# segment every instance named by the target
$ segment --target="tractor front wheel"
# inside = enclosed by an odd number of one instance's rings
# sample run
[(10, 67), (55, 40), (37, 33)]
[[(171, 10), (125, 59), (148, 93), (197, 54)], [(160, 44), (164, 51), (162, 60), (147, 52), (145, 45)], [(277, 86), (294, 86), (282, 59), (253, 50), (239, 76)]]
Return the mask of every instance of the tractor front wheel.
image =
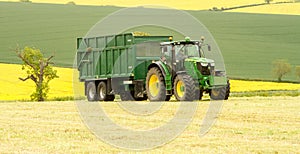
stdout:
[(195, 99), (196, 89), (195, 83), (191, 76), (185, 74), (183, 75), (181, 75), (181, 74), (177, 76), (174, 81), (174, 85), (173, 90), (174, 88), (174, 94), (177, 100), (180, 101), (193, 101)]
[(228, 80), (227, 82), (227, 86), (220, 88), (216, 88), (211, 90), (210, 93), (210, 98), (213, 100), (228, 100), (228, 99), (230, 92), (230, 84)]
[(147, 95), (150, 101), (163, 101), (167, 100), (166, 97), (166, 91), (163, 74), (162, 73), (160, 69), (156, 67), (153, 67), (148, 71), (146, 79), (146, 87)]

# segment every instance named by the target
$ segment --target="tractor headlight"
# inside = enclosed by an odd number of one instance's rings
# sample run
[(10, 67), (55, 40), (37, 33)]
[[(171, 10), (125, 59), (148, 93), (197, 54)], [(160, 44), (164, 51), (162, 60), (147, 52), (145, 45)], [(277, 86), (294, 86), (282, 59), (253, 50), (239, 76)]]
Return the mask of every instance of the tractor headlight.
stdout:
[(208, 63), (201, 63), (201, 66), (207, 67), (208, 65)]

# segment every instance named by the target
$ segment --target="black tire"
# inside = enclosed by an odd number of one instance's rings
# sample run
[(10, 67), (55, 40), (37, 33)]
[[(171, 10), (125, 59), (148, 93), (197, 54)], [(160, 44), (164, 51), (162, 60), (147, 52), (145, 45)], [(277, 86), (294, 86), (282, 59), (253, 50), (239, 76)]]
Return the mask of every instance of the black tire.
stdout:
[(230, 95), (230, 83), (228, 79), (227, 84), (226, 92), (225, 99), (223, 100), (228, 100), (228, 99)]
[[(146, 88), (148, 99), (151, 101), (163, 101), (167, 100), (166, 91), (164, 80), (164, 77), (160, 69), (156, 67), (153, 67), (148, 71), (146, 79)], [(149, 83), (151, 78), (151, 80), (154, 80), (150, 82), (156, 81), (155, 82), (157, 83)], [(158, 90), (156, 93), (154, 90), (154, 89)], [(154, 85), (155, 84), (157, 85)]]
[[(174, 88), (174, 94), (177, 100), (180, 101), (193, 101), (196, 97), (196, 88), (195, 83), (191, 76), (184, 74), (183, 75), (179, 74), (175, 79), (174, 81), (174, 85), (173, 90)], [(183, 88), (183, 92), (182, 90), (181, 88)]]
[(113, 96), (115, 95), (108, 95), (107, 86), (105, 82), (103, 81), (102, 81), (98, 84), (97, 89), (98, 99), (101, 101), (113, 101), (115, 97)]
[(165, 101), (169, 101), (171, 99), (172, 95), (166, 95)]
[(210, 98), (213, 100), (228, 100), (230, 93), (230, 84), (228, 79), (227, 83), (228, 84), (224, 87), (212, 89), (210, 92)]
[(98, 96), (95, 83), (93, 82), (88, 82), (86, 88), (86, 93), (88, 101), (96, 101), (100, 100), (98, 98)]
[(195, 95), (196, 93), (195, 97), (195, 100), (202, 100), (203, 94), (203, 90), (202, 89), (198, 89), (198, 91), (197, 89)]

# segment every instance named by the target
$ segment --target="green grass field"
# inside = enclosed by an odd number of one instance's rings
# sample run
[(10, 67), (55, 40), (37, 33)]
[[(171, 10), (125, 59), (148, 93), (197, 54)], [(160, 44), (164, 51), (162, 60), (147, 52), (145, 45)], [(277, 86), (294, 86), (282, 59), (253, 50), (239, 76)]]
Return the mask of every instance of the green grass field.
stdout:
[[(286, 15), (277, 15), (255, 14), (220, 12), (196, 11), (187, 11), (191, 14), (204, 23), (214, 36), (222, 51), (229, 76), (234, 77), (264, 79), (276, 79), (271, 74), (272, 61), (276, 59), (287, 59), (293, 66), (300, 65), (299, 55), (300, 49), (300, 31), (299, 27), (300, 23), (300, 16)], [(54, 53), (56, 65), (72, 67), (76, 50), (76, 37), (84, 36), (87, 31), (98, 21), (110, 13), (111, 13), (121, 8), (108, 6), (76, 6), (48, 4), (33, 4), (16, 3), (0, 2), (0, 21), (1, 25), (0, 48), (0, 62), (7, 63), (19, 63), (19, 61), (12, 51), (17, 45), (22, 46), (28, 45), (39, 48), (50, 54)], [(151, 29), (148, 32), (153, 35), (162, 34), (164, 30)], [(283, 80), (296, 80), (294, 71)]]

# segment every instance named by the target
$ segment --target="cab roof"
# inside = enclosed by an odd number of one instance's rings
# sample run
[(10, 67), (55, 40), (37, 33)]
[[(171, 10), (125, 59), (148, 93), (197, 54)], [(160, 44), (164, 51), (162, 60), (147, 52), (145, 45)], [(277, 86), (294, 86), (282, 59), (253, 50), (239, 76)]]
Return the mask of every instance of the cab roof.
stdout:
[(190, 41), (182, 40), (178, 40), (180, 41), (176, 41), (164, 42), (160, 43), (161, 46), (168, 45), (179, 45), (184, 44), (182, 45), (189, 44), (194, 44), (192, 45), (197, 44), (201, 43), (200, 42), (199, 40), (188, 40)]

